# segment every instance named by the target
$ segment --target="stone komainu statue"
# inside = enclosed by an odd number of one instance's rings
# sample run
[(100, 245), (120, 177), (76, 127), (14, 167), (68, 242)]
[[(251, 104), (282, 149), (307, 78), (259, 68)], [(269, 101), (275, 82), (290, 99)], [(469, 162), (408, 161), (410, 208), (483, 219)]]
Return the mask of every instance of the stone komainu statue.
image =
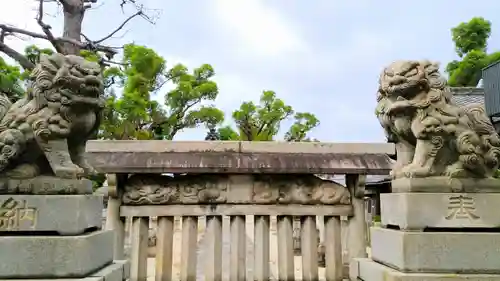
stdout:
[(499, 167), (500, 145), (500, 139), (486, 114), (482, 105), (458, 106), (452, 102), (450, 89), (446, 86), (446, 80), (439, 72), (439, 65), (427, 61), (397, 61), (386, 67), (380, 75), (376, 114), (387, 135), (389, 141), (396, 143), (397, 151), (397, 162), (392, 172), (392, 178), (440, 176), (446, 176), (458, 178), (490, 178)]
[(30, 77), (31, 85), (27, 92), (25, 97), (12, 104), (6, 96), (0, 93), (0, 171), (3, 176), (15, 178), (31, 178), (42, 174), (65, 178), (77, 178), (95, 173), (93, 167), (89, 165), (84, 157), (86, 142), (90, 136), (97, 131), (100, 121), (100, 112), (104, 105), (102, 94), (104, 89), (100, 65), (86, 60), (79, 56), (56, 54), (50, 55), (41, 55), (39, 63), (32, 72)]

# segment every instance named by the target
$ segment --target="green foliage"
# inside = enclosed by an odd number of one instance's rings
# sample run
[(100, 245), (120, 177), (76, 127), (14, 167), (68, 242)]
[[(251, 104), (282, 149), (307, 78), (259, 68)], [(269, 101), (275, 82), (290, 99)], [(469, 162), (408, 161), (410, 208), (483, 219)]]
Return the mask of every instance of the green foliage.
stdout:
[(95, 191), (99, 188), (103, 186), (103, 185), (106, 180), (106, 175), (104, 174), (98, 174), (96, 175), (90, 176), (88, 179), (92, 181), (92, 185), (93, 191)]
[(472, 51), (481, 51), (485, 52), (487, 47), (487, 41), (491, 34), (491, 22), (486, 20), (481, 17), (474, 17), (468, 22), (462, 22), (457, 26), (451, 29), (452, 35), (452, 40), (454, 41), (457, 54), (462, 57)]
[[(118, 81), (117, 85), (123, 88), (122, 96), (118, 98), (113, 89), (108, 90), (107, 102), (99, 137), (107, 139), (171, 139), (180, 131), (187, 128), (193, 128), (203, 124), (220, 124), (224, 118), (223, 112), (213, 106), (201, 105), (203, 101), (214, 101), (218, 94), (218, 88), (215, 82), (211, 80), (215, 73), (211, 65), (205, 64), (195, 69), (190, 73), (185, 65), (179, 64), (168, 69), (165, 60), (150, 48), (133, 44), (129, 44), (124, 47), (123, 61), (124, 69), (114, 68), (108, 68), (105, 73), (105, 78), (111, 84)], [(166, 82), (171, 82), (175, 87), (166, 93), (164, 106), (151, 99), (151, 95), (158, 92)]]
[(496, 170), (493, 176), (495, 178), (500, 178), (500, 170)]
[(228, 125), (223, 127), (218, 128), (218, 133), (220, 141), (221, 140), (227, 141), (232, 140), (240, 140), (240, 136), (239, 135), (231, 126)]
[(40, 58), (41, 53), (42, 54), (46, 54), (50, 55), (54, 53), (55, 52), (51, 49), (47, 48), (38, 48), (38, 47), (34, 45), (30, 45), (26, 47), (24, 51), (26, 57), (34, 64), (38, 63)]
[(446, 71), (449, 75), (448, 85), (456, 87), (475, 87), (481, 78), (482, 74), (482, 69), (490, 64), (500, 60), (500, 52), (487, 53), (487, 41), (491, 33), (491, 23), (483, 18), (479, 17), (475, 17), (468, 22), (464, 22), (451, 29), (453, 39), (458, 56), (462, 58), (462, 61), (455, 60), (449, 63), (446, 67)]
[[(29, 70), (23, 70), (18, 66), (14, 65), (10, 65), (0, 56), (0, 91), (4, 93), (14, 102), (21, 98), (25, 92), (25, 81), (28, 77), (30, 72)], [(40, 54), (44, 53), (51, 54), (53, 51), (50, 49), (43, 49), (39, 48), (34, 45), (30, 45), (25, 48), (25, 55), (28, 60), (35, 64), (39, 61)]]
[[(243, 102), (238, 110), (235, 110), (232, 115), (237, 127), (237, 131), (228, 126), (219, 128), (218, 131), (221, 140), (267, 141), (272, 141), (278, 133), (282, 122), (294, 114), (293, 108), (277, 97), (275, 92), (271, 91), (264, 91), (257, 105), (252, 102)], [(285, 136), (285, 140), (290, 141), (304, 141), (308, 132), (319, 125), (319, 121), (312, 113), (295, 113), (295, 122), (288, 131)]]
[(301, 112), (295, 114), (295, 121), (288, 131), (285, 135), (285, 141), (305, 141), (307, 133), (319, 125), (320, 121), (316, 117), (314, 114), (308, 113), (299, 113)]
[(22, 77), (22, 73), (19, 67), (10, 65), (0, 56), (0, 92), (4, 93), (8, 96), (11, 101), (16, 101), (24, 95), (24, 90), (21, 78)]

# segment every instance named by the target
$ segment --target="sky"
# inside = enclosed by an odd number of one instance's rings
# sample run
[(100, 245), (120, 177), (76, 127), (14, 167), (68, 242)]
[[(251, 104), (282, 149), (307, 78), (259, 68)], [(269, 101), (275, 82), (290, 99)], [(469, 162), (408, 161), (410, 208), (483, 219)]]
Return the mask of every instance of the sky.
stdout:
[[(500, 23), (494, 21), (500, 9), (500, 0), (484, 0), (475, 5), (472, 1), (432, 0), (409, 1), (391, 0), (378, 1), (372, 0), (310, 0), (138, 0), (155, 19), (154, 25), (137, 17), (107, 43), (114, 46), (132, 42), (150, 47), (164, 57), (171, 66), (179, 62), (193, 68), (207, 62), (214, 67), (220, 93), (214, 104), (223, 110), (229, 120), (233, 110), (239, 107), (242, 101), (258, 101), (263, 90), (272, 90), (296, 111), (314, 113), (322, 123), (309, 135), (324, 142), (385, 142), (384, 134), (374, 114), (378, 76), (385, 65), (400, 59), (429, 59), (441, 63), (442, 69), (450, 61), (457, 58), (451, 38), (451, 28), (478, 15), (492, 21), (492, 35), (489, 41), (489, 50), (500, 49)], [(84, 33), (93, 40), (105, 36), (133, 12), (130, 8), (123, 11), (119, 8), (120, 0), (98, 0), (94, 8), (85, 13)], [(0, 0), (0, 22), (41, 32), (35, 20), (35, 0)], [(61, 34), (62, 14), (53, 6), (46, 8), (45, 20), (52, 26), (55, 34)], [(206, 128), (186, 129), (176, 136), (176, 140), (203, 140), (206, 134)], [(33, 41), (24, 37), (11, 39), (6, 43), (20, 51), (25, 45), (34, 43), (47, 46), (47, 42)], [(283, 123), (281, 135), (288, 129), (292, 121)], [(166, 88), (154, 98), (162, 101)]]

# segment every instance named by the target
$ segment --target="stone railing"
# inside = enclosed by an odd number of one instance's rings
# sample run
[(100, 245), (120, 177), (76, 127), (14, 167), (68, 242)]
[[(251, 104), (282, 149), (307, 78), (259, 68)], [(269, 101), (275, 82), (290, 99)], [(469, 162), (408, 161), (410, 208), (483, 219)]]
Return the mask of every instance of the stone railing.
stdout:
[[(132, 217), (131, 250), (131, 281), (146, 280), (152, 275), (148, 273), (148, 235), (150, 219), (157, 216), (154, 280), (170, 280), (178, 275), (181, 280), (196, 280), (202, 276), (206, 280), (219, 280), (228, 273), (231, 280), (246, 280), (248, 275), (253, 275), (253, 280), (294, 280), (297, 273), (292, 241), (294, 217), (300, 217), (301, 251), (302, 257), (297, 278), (304, 280), (343, 280), (344, 265), (350, 262), (342, 259), (341, 217), (349, 217), (348, 230), (348, 259), (366, 257), (366, 228), (364, 204), (364, 179), (366, 174), (387, 174), (391, 168), (391, 161), (388, 156), (394, 153), (394, 146), (389, 144), (361, 144), (242, 142), (108, 141), (93, 141), (88, 144), (87, 150), (95, 167), (108, 175), (109, 194), (107, 228), (115, 230), (115, 260), (124, 258), (126, 234), (125, 220)], [(322, 217), (326, 265), (320, 276), (317, 257), (318, 245), (317, 216)], [(313, 174), (345, 174), (346, 186), (318, 178)], [(179, 234), (174, 224), (176, 216), (181, 218)], [(203, 259), (197, 259), (201, 247)], [(276, 256), (276, 265), (272, 260), (273, 252)], [(178, 268), (175, 261), (180, 256)]]

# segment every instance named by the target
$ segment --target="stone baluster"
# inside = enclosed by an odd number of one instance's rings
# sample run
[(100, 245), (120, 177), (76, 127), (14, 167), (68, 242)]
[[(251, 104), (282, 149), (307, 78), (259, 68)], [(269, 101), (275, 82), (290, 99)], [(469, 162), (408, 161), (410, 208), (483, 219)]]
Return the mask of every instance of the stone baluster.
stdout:
[(263, 215), (254, 216), (254, 280), (259, 281), (268, 281), (270, 276), (270, 269), (269, 265), (270, 259), (270, 217)]
[(244, 215), (242, 216), (230, 216), (230, 270), (230, 280), (241, 281), (247, 280), (246, 279), (246, 219)]
[(366, 175), (348, 174), (346, 177), (346, 183), (351, 195), (353, 210), (353, 216), (349, 218), (348, 229), (348, 235), (349, 233), (348, 243), (349, 259), (356, 258), (363, 258), (367, 257), (367, 238), (366, 240), (367, 227), (365, 217), (364, 188)]
[(148, 247), (149, 220), (149, 217), (133, 217), (132, 220), (131, 247), (131, 255), (130, 259), (131, 265), (131, 272), (130, 277), (131, 281), (146, 281), (147, 277), (147, 269)]
[(198, 217), (194, 216), (183, 216), (182, 221), (182, 236), (181, 259), (181, 280), (186, 281), (196, 281), (197, 257), (197, 246), (198, 224)]
[(293, 234), (293, 216), (277, 216), (278, 240), (278, 268), (279, 280), (294, 280), (295, 276), (294, 263)]
[(107, 174), (108, 196), (108, 202), (106, 218), (106, 224), (105, 228), (108, 230), (113, 230), (115, 235), (114, 242), (114, 260), (121, 260), (125, 258), (124, 252), (125, 246), (125, 218), (120, 216), (121, 199), (119, 194), (117, 174)]
[(174, 223), (174, 216), (159, 216), (157, 222), (158, 227), (157, 232), (156, 254), (155, 275), (155, 281), (168, 281), (172, 280), (173, 252), (173, 245)]

